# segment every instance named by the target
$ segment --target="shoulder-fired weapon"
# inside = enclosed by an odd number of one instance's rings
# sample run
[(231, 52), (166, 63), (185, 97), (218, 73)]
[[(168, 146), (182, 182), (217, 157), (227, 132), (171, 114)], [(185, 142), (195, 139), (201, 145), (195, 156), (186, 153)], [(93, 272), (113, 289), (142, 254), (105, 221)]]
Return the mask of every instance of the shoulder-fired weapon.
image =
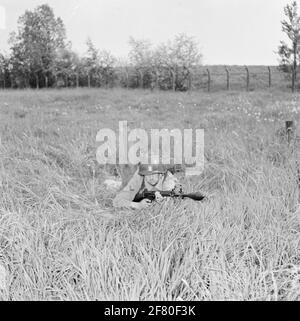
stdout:
[[(177, 193), (173, 191), (159, 191), (159, 192), (163, 198), (164, 197), (187, 199), (185, 198), (191, 199), (195, 201), (204, 201), (206, 198), (203, 194), (199, 192), (189, 193), (188, 194), (182, 193)], [(149, 191), (145, 190), (140, 194), (135, 197), (134, 202), (140, 202), (145, 199), (149, 199), (150, 201), (154, 201), (156, 198), (156, 191)]]

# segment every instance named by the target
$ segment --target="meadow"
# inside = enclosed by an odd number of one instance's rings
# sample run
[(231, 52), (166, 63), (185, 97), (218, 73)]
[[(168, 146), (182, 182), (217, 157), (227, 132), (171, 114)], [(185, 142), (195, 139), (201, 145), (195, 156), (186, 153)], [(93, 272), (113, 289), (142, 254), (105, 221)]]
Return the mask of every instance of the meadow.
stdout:
[[(60, 90), (12, 90), (0, 91), (0, 265), (6, 270), (6, 279), (0, 290), (0, 300), (265, 300), (300, 300), (300, 193), (298, 174), (299, 140), (295, 139), (288, 146), (284, 126), (286, 120), (300, 121), (300, 94), (273, 90), (259, 90), (254, 92), (228, 91), (209, 93), (193, 91), (185, 93), (113, 89), (65, 89)], [(201, 191), (210, 197), (204, 203), (167, 199), (162, 205), (154, 204), (152, 208), (138, 212), (112, 209), (113, 192), (106, 189), (104, 179), (118, 173), (118, 168), (100, 166), (96, 160), (96, 134), (102, 128), (118, 128), (118, 120), (128, 120), (131, 128), (205, 128), (205, 170), (200, 177), (182, 178), (185, 191)]]

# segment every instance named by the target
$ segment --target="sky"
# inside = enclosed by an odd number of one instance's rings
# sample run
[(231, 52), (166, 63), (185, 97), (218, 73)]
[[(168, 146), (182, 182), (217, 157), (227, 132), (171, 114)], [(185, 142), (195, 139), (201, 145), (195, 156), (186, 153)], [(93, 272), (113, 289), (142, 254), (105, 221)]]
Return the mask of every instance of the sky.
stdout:
[(126, 58), (130, 48), (128, 42), (130, 36), (136, 39), (148, 39), (155, 45), (173, 39), (178, 33), (185, 33), (196, 40), (203, 55), (203, 64), (212, 65), (278, 65), (278, 57), (275, 53), (279, 44), (285, 37), (281, 29), (281, 22), (284, 18), (283, 9), (286, 4), (292, 2), (287, 0), (129, 0), (0, 0), (0, 51), (8, 51), (7, 41), (10, 33), (17, 29), (17, 18), (27, 10), (31, 10), (41, 4), (47, 3), (54, 9), (55, 15), (62, 18), (66, 26), (68, 39), (72, 42), (72, 49), (83, 55), (86, 50), (86, 40), (90, 37), (97, 48), (109, 50), (116, 56), (120, 58)]

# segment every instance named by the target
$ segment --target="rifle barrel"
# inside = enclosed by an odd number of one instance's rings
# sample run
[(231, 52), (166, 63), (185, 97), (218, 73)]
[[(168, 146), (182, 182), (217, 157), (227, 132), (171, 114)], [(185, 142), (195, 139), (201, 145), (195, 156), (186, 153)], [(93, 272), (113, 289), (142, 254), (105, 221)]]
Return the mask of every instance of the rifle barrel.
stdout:
[[(201, 201), (205, 199), (206, 197), (200, 193), (189, 193), (191, 194), (176, 193), (168, 191), (161, 191), (160, 194), (164, 197), (168, 197), (183, 198), (189, 198), (196, 201)], [(155, 198), (155, 192), (153, 191), (146, 191), (143, 196), (152, 200), (156, 199)]]

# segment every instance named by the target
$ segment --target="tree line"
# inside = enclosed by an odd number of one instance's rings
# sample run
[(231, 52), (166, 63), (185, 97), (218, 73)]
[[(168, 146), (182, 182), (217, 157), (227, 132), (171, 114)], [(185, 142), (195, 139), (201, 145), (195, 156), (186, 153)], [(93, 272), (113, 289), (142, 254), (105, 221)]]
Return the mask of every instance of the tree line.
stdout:
[[(154, 47), (148, 40), (137, 40), (133, 38), (129, 39), (130, 49), (128, 57), (122, 60), (117, 58), (109, 51), (97, 49), (91, 40), (87, 40), (87, 49), (85, 54), (81, 56), (73, 51), (71, 43), (67, 38), (65, 25), (61, 18), (55, 16), (53, 9), (48, 4), (37, 6), (33, 11), (28, 10), (19, 17), (17, 30), (11, 33), (9, 39), (10, 53), (0, 53), (0, 88), (39, 88), (79, 86), (94, 87), (107, 87), (121, 86), (129, 88), (153, 88), (184, 91), (191, 88), (192, 76), (192, 71), (201, 65), (202, 55), (195, 40), (185, 34), (179, 34), (174, 39)], [(297, 2), (294, 1), (284, 7), (285, 20), (281, 22), (283, 31), (287, 37), (288, 42), (281, 41), (277, 52), (280, 58), (279, 69), (285, 73), (287, 78), (291, 80), (293, 92), (297, 86), (297, 73), (300, 63), (300, 19)]]
[(73, 51), (71, 43), (67, 40), (65, 26), (61, 18), (56, 17), (52, 8), (45, 3), (32, 11), (27, 10), (18, 20), (18, 26), (17, 31), (11, 33), (9, 38), (10, 54), (0, 53), (0, 80), (3, 88), (34, 88), (74, 86), (103, 87), (111, 87), (117, 84), (123, 86), (133, 88), (137, 87), (148, 88), (158, 87), (162, 89), (185, 90), (189, 85), (191, 68), (200, 65), (202, 56), (194, 39), (184, 34), (177, 35), (174, 40), (163, 43), (154, 48), (148, 40), (137, 40), (133, 38), (129, 39), (130, 49), (128, 59), (117, 59), (110, 51), (97, 49), (89, 38), (86, 43), (87, 47), (86, 54), (81, 56)]

